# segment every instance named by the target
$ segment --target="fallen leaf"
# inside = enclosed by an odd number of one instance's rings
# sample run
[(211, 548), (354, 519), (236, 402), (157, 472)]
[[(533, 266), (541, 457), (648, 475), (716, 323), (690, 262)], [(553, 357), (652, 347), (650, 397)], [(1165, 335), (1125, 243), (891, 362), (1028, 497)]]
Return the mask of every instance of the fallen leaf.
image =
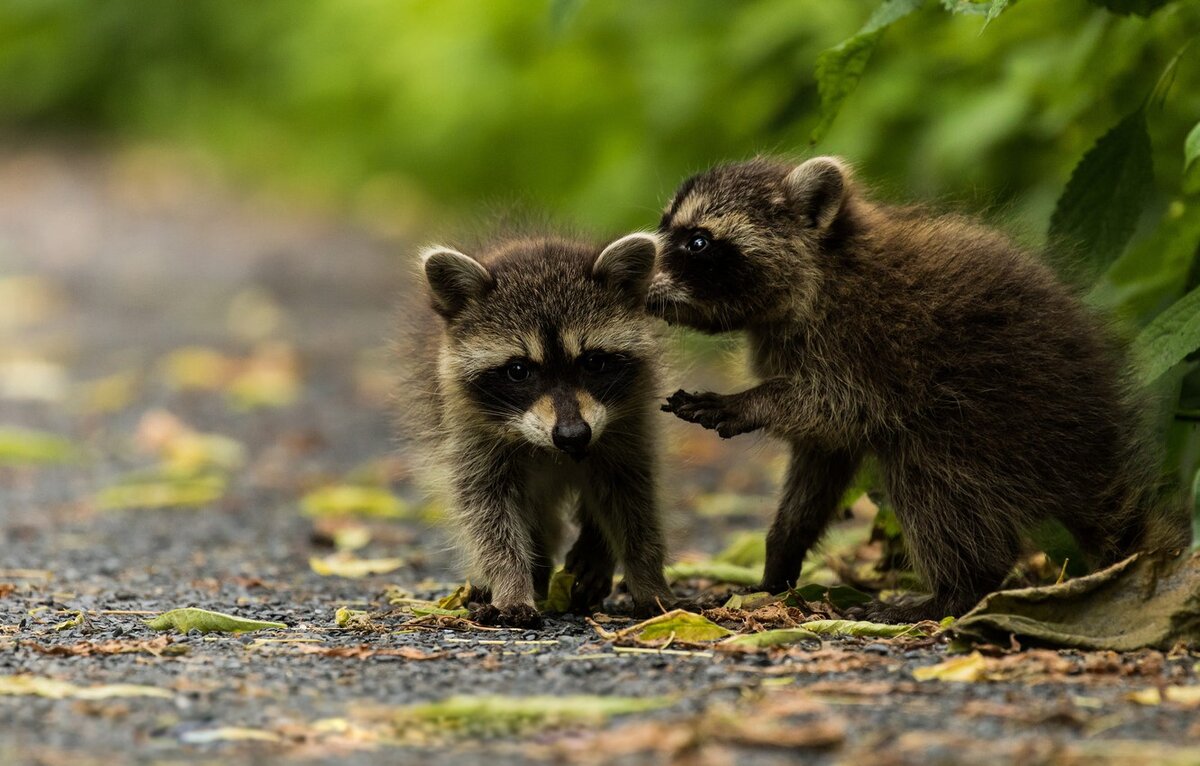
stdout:
[(211, 348), (191, 346), (178, 349), (167, 355), (160, 363), (162, 374), (168, 385), (179, 390), (199, 390), (216, 391), (225, 386), (233, 372), (236, 362), (224, 354)]
[(335, 624), (341, 628), (351, 628), (364, 627), (370, 624), (369, 616), (369, 612), (362, 610), (354, 610), (344, 607), (339, 607), (335, 613)]
[(214, 632), (229, 633), (249, 632), (266, 629), (287, 629), (288, 625), (278, 622), (259, 621), (197, 608), (179, 608), (161, 614), (149, 620), (144, 621), (149, 628), (158, 631), (173, 629), (181, 633), (187, 633), (194, 630), (204, 633)]
[(1145, 706), (1157, 706), (1167, 702), (1173, 703), (1186, 707), (1200, 707), (1200, 686), (1166, 686), (1161, 689), (1152, 687), (1132, 692), (1126, 695), (1126, 699)]
[(404, 559), (397, 558), (359, 559), (345, 553), (338, 553), (322, 558), (310, 557), (309, 562), (311, 570), (320, 576), (335, 576), (356, 579), (372, 575), (389, 573), (405, 565)]
[(563, 569), (559, 569), (551, 576), (546, 599), (538, 605), (541, 611), (553, 613), (563, 613), (570, 611), (571, 601), (571, 593), (575, 579), (574, 574)]
[(606, 640), (632, 640), (643, 643), (669, 641), (678, 641), (688, 643), (695, 643), (713, 641), (732, 635), (731, 631), (709, 620), (703, 616), (680, 609), (676, 609), (626, 628), (616, 632), (605, 631), (593, 621), (593, 625)]
[(986, 659), (977, 651), (968, 655), (950, 659), (932, 666), (917, 668), (913, 670), (913, 677), (919, 681), (939, 680), (946, 681), (973, 682), (982, 679), (986, 666)]
[(825, 635), (842, 635), (860, 637), (884, 637), (888, 638), (901, 636), (914, 637), (923, 637), (927, 635), (915, 625), (896, 625), (864, 621), (842, 620), (818, 620), (803, 623), (800, 627), (813, 632)]
[(765, 592), (757, 592), (748, 594), (735, 594), (730, 597), (722, 608), (733, 610), (754, 610), (775, 602), (779, 601), (781, 597)]
[(74, 616), (55, 625), (53, 629), (56, 631), (61, 631), (81, 626), (85, 621), (85, 613), (81, 610), (75, 610)]
[(431, 604), (427, 605), (414, 604), (409, 607), (412, 614), (416, 616), (425, 616), (430, 615), (452, 617), (467, 617), (470, 611), (466, 608), (455, 608), (449, 609), (436, 606)]
[(323, 487), (307, 494), (301, 499), (301, 508), (304, 515), (312, 517), (341, 516), (354, 515), (379, 518), (401, 518), (409, 515), (408, 506), (388, 490), (380, 487), (348, 484), (341, 484)]
[(180, 735), (180, 740), (187, 744), (205, 744), (223, 741), (254, 741), (277, 742), (283, 741), (279, 735), (268, 730), (243, 727), (219, 727), (212, 729), (187, 731)]
[(580, 695), (570, 696), (541, 696), (519, 697), (481, 695), (477, 696), (453, 696), (440, 701), (413, 705), (398, 709), (394, 715), (394, 723), (400, 734), (414, 727), (483, 736), (503, 736), (568, 725), (600, 725), (614, 715), (644, 712), (668, 706), (674, 701), (665, 697), (632, 697)]
[(76, 451), (70, 441), (57, 435), (39, 431), (8, 427), (0, 427), (0, 465), (44, 464), (67, 463), (75, 459)]
[(73, 644), (64, 644), (42, 645), (32, 642), (22, 644), (41, 654), (52, 656), (83, 656), (145, 653), (157, 656), (175, 656), (187, 653), (188, 647), (184, 644), (174, 644), (169, 636), (160, 636), (154, 639), (121, 641), (117, 640), (97, 643), (88, 641), (83, 641)]
[(57, 403), (63, 400), (67, 395), (69, 386), (68, 375), (61, 365), (43, 359), (31, 358), (15, 358), (0, 362), (0, 398), (15, 400), (22, 400)]
[(762, 573), (761, 568), (739, 566), (711, 560), (704, 562), (680, 562), (665, 568), (664, 573), (668, 580), (705, 579), (717, 582), (746, 586), (755, 586), (761, 581)]
[(827, 586), (814, 583), (810, 583), (792, 591), (796, 595), (808, 602), (826, 602), (838, 609), (843, 609), (868, 603), (873, 600), (871, 596), (850, 586), (843, 585)]
[(162, 474), (148, 473), (129, 476), (117, 484), (101, 490), (96, 497), (96, 505), (103, 510), (140, 509), (182, 507), (202, 507), (216, 502), (224, 496), (228, 482), (224, 476), (213, 474), (191, 477), (180, 477)]
[(441, 609), (450, 610), (459, 609), (467, 607), (472, 585), (468, 582), (459, 586), (447, 596), (438, 600), (436, 605)]
[(721, 642), (721, 645), (755, 648), (761, 648), (785, 645), (805, 641), (821, 641), (821, 637), (814, 632), (800, 628), (787, 628), (763, 631), (755, 633), (733, 636)]
[(299, 366), (294, 350), (285, 344), (273, 343), (260, 346), (253, 356), (244, 361), (243, 367), (234, 377), (226, 390), (231, 404), (236, 409), (247, 410), (265, 407), (285, 407), (297, 402), (300, 393)]
[(0, 696), (37, 696), (56, 699), (100, 700), (119, 697), (155, 697), (169, 699), (175, 697), (171, 691), (157, 687), (128, 684), (110, 684), (90, 686), (79, 686), (68, 682), (45, 677), (26, 675), (0, 676)]
[(993, 592), (954, 624), (953, 631), (959, 638), (1007, 645), (1012, 634), (1042, 645), (1122, 651), (1150, 648), (1167, 650), (1179, 642), (1200, 642), (1200, 614), (1195, 605), (1200, 602), (1200, 553), (1167, 563), (1154, 557), (1136, 555), (1103, 570), (1056, 585)]

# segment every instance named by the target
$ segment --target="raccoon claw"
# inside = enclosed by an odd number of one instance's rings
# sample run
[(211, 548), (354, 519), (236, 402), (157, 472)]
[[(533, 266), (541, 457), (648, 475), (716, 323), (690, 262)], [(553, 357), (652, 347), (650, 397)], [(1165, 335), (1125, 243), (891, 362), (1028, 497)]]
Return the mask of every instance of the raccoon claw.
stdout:
[(531, 605), (521, 604), (503, 608), (498, 607), (492, 604), (484, 604), (474, 603), (469, 606), (469, 619), (481, 625), (516, 628), (540, 628), (542, 624), (542, 618), (539, 612)]
[(723, 438), (729, 438), (758, 429), (758, 425), (749, 422), (735, 411), (731, 404), (729, 396), (710, 392), (695, 394), (680, 390), (669, 397), (661, 409), (674, 414), (682, 420), (700, 425), (706, 429), (715, 430)]
[(929, 598), (924, 598), (910, 598), (891, 603), (875, 601), (846, 610), (846, 616), (850, 618), (890, 624), (907, 624), (930, 620), (938, 621), (947, 616), (947, 611)]

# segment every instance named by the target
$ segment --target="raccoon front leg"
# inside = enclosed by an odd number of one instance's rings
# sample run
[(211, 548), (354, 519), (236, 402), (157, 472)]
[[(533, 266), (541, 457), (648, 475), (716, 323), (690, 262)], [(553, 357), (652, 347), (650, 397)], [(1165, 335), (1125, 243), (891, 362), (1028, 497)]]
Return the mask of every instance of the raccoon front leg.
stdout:
[(652, 456), (626, 448), (620, 464), (608, 464), (590, 475), (584, 503), (611, 550), (617, 553), (624, 566), (626, 584), (639, 611), (651, 612), (674, 601), (663, 573), (666, 550), (664, 535), (658, 512), (656, 493), (652, 469)]
[(465, 488), (459, 492), (457, 513), (466, 534), (474, 569), (484, 580), (484, 588), (491, 593), (491, 602), (471, 604), (471, 618), (479, 623), (519, 627), (535, 627), (540, 625), (540, 617), (534, 604), (533, 562), (536, 550), (529, 527), (522, 515), (517, 493), (509, 489), (494, 486)]
[(680, 389), (669, 397), (666, 404), (661, 407), (662, 411), (671, 412), (684, 421), (698, 424), (707, 429), (714, 430), (723, 438), (730, 438), (737, 435), (754, 431), (762, 427), (764, 423), (750, 417), (742, 402), (747, 392), (740, 394), (720, 394), (712, 392), (698, 393), (690, 393)]
[(848, 451), (824, 450), (812, 445), (794, 444), (777, 515), (767, 535), (765, 569), (759, 590), (778, 593), (796, 585), (805, 556), (819, 538), (838, 507), (839, 501), (849, 485), (860, 462), (859, 456)]
[(578, 538), (566, 556), (565, 567), (574, 577), (571, 596), (571, 611), (586, 612), (598, 605), (611, 593), (616, 563), (615, 558), (603, 532), (594, 518), (594, 512), (583, 506), (582, 500), (579, 516), (580, 528)]

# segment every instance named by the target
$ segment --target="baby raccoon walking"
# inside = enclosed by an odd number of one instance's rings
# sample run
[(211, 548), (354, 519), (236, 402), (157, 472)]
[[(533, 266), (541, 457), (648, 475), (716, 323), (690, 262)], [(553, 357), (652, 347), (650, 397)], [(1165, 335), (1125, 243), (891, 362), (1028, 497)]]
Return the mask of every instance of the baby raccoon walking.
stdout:
[(651, 235), (631, 234), (600, 250), (583, 244), (554, 238), (505, 240), (470, 256), (445, 247), (430, 247), (420, 255), (434, 310), (417, 322), (401, 348), (407, 373), (400, 395), (400, 419), (424, 445), (436, 481), (461, 532), (484, 603), (472, 605), (475, 620), (520, 627), (539, 623), (534, 598), (545, 596), (563, 526), (561, 512), (572, 503), (581, 531), (565, 562), (575, 576), (572, 607), (583, 608), (600, 603), (610, 592), (616, 559), (623, 560), (626, 582), (636, 604), (647, 609), (671, 596), (663, 575), (664, 545), (656, 497), (656, 451), (651, 419), (661, 349), (643, 307), (657, 247)]
[(1058, 519), (1098, 563), (1113, 562), (1138, 549), (1183, 547), (1189, 531), (1165, 524), (1170, 502), (1160, 485), (1156, 457), (1141, 438), (1141, 417), (1126, 388), (1122, 355), (1101, 326), (1048, 270), (997, 232), (962, 218), (873, 203), (852, 183), (842, 161), (818, 157), (796, 167), (764, 159), (718, 167), (684, 182), (661, 220), (661, 263), (647, 299), (650, 312), (709, 333), (745, 330), (758, 386), (733, 394), (676, 392), (662, 408), (728, 437), (760, 429), (790, 443), (792, 454), (776, 519), (768, 534), (763, 589), (776, 592), (796, 583), (804, 556), (821, 534), (866, 452), (877, 456), (916, 565), (932, 589), (930, 598), (868, 608), (875, 620), (906, 621), (961, 613), (1002, 582), (1018, 557), (1022, 529), (1043, 519)]

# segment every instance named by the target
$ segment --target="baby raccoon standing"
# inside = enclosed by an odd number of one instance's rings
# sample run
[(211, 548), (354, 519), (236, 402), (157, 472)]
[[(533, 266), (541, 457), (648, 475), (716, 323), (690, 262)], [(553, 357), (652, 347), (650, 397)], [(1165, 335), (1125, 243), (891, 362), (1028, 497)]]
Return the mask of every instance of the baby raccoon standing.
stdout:
[(644, 305), (657, 247), (651, 235), (631, 234), (600, 250), (583, 244), (554, 238), (507, 240), (470, 256), (445, 247), (429, 247), (420, 256), (434, 311), (416, 322), (400, 350), (407, 375), (400, 391), (400, 423), (423, 443), (432, 472), (468, 550), (482, 603), (472, 605), (475, 620), (524, 628), (539, 622), (534, 599), (545, 596), (563, 526), (561, 511), (571, 502), (581, 531), (565, 562), (575, 577), (572, 606), (579, 609), (600, 603), (610, 592), (616, 558), (625, 564), (625, 580), (636, 604), (646, 610), (671, 596), (663, 575), (664, 544), (656, 497), (656, 447), (651, 421), (661, 349)]
[(793, 454), (776, 519), (768, 534), (763, 589), (776, 592), (796, 583), (804, 556), (826, 527), (865, 453), (877, 456), (915, 564), (933, 590), (930, 598), (868, 608), (873, 619), (902, 621), (958, 615), (1000, 584), (1018, 558), (1022, 529), (1045, 519), (1058, 519), (1101, 565), (1140, 549), (1184, 547), (1190, 532), (1167, 517), (1174, 505), (1160, 485), (1157, 457), (1142, 438), (1142, 419), (1127, 387), (1122, 354), (1101, 325), (1048, 270), (1000, 234), (966, 219), (877, 204), (859, 192), (839, 159), (817, 158), (796, 166), (763, 159), (715, 168), (683, 183), (661, 220), (661, 266), (649, 293), (650, 312), (710, 333), (745, 330), (758, 386), (730, 395), (675, 393), (663, 409), (728, 437), (760, 429), (789, 442)]

